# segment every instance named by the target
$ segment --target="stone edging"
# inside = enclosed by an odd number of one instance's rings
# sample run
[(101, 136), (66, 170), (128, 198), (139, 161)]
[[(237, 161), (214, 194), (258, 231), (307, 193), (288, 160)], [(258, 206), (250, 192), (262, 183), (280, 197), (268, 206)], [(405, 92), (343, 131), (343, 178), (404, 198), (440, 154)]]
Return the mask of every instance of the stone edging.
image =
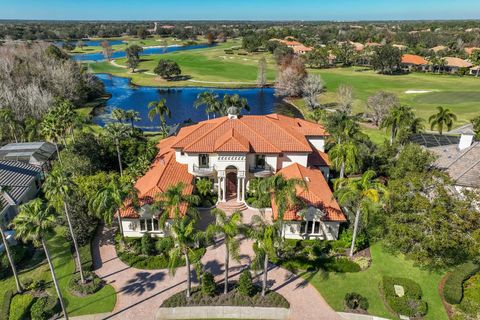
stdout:
[(263, 211), (272, 210), (272, 208), (271, 207), (263, 208), (255, 208), (248, 205), (246, 201), (244, 203), (247, 208), (251, 210), (260, 211), (260, 212)]
[(227, 319), (231, 318), (238, 319), (253, 319), (276, 320), (287, 320), (289, 317), (290, 309), (282, 308), (250, 307), (230, 306), (200, 306), (196, 307), (158, 308), (155, 318), (157, 320), (188, 319)]

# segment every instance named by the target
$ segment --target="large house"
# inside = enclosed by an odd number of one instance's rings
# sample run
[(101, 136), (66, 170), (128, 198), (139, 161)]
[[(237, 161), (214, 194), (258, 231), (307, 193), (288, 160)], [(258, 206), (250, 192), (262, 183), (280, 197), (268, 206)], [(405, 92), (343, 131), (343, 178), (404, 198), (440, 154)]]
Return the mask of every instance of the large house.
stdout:
[[(284, 233), (287, 238), (310, 238), (337, 239), (340, 224), (346, 220), (329, 187), (327, 181), (329, 174), (329, 159), (324, 150), (325, 139), (329, 135), (322, 126), (308, 121), (276, 114), (239, 116), (234, 108), (229, 108), (229, 116), (208, 120), (180, 129), (177, 135), (164, 139), (158, 144), (159, 152), (149, 171), (135, 185), (139, 192), (140, 206), (139, 210), (128, 204), (120, 211), (124, 235), (138, 237), (147, 232), (161, 237), (164, 233), (158, 222), (158, 212), (151, 207), (157, 195), (171, 186), (181, 182), (186, 185), (184, 192), (189, 194), (193, 192), (195, 183), (199, 179), (210, 179), (218, 196), (218, 202), (235, 205), (245, 203), (250, 181), (257, 178), (263, 178), (280, 173), (286, 177), (304, 179), (308, 188), (297, 188), (297, 196), (306, 202), (306, 207), (290, 209), (284, 216)], [(273, 203), (272, 214), (275, 220), (278, 216), (278, 210)], [(180, 208), (183, 213), (186, 208)]]
[(24, 162), (40, 168), (44, 171), (49, 171), (52, 162), (56, 155), (56, 148), (54, 144), (47, 142), (43, 142), (34, 142), (12, 143), (6, 145), (0, 148), (0, 160), (12, 160)]
[(401, 65), (404, 70), (409, 71), (425, 71), (427, 70), (428, 62), (426, 59), (418, 55), (409, 54), (405, 54), (403, 55), (402, 56)]

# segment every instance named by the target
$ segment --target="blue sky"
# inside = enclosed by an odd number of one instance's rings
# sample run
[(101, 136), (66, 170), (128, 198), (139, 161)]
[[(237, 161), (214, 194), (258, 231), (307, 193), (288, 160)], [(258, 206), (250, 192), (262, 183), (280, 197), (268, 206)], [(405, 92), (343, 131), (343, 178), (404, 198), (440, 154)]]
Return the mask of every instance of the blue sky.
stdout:
[(396, 19), (407, 20), (430, 19), (480, 19), (480, 0), (295, 0), (182, 0), (32, 0), (0, 0), (0, 19), (42, 19), (65, 20), (71, 19), (82, 20), (389, 20)]

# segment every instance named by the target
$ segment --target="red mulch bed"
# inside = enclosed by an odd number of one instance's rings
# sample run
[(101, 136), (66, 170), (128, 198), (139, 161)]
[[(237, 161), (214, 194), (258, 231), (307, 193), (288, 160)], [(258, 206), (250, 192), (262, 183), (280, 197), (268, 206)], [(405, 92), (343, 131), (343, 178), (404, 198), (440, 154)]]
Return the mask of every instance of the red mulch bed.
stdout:
[(442, 279), (439, 284), (438, 289), (439, 294), (441, 298), (443, 305), (446, 311), (449, 318), (451, 320), (454, 314), (453, 306), (447, 302), (445, 301), (443, 293), (444, 286), (446, 281), (450, 274), (451, 273), (447, 273)]

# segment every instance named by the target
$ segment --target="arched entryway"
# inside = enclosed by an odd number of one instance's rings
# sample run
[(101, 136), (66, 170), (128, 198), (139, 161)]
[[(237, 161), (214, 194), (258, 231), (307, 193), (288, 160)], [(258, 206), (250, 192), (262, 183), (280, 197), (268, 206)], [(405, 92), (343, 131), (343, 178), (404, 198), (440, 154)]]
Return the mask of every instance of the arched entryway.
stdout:
[(236, 198), (237, 194), (237, 172), (235, 171), (231, 171), (226, 174), (226, 196), (227, 200), (231, 199)]

